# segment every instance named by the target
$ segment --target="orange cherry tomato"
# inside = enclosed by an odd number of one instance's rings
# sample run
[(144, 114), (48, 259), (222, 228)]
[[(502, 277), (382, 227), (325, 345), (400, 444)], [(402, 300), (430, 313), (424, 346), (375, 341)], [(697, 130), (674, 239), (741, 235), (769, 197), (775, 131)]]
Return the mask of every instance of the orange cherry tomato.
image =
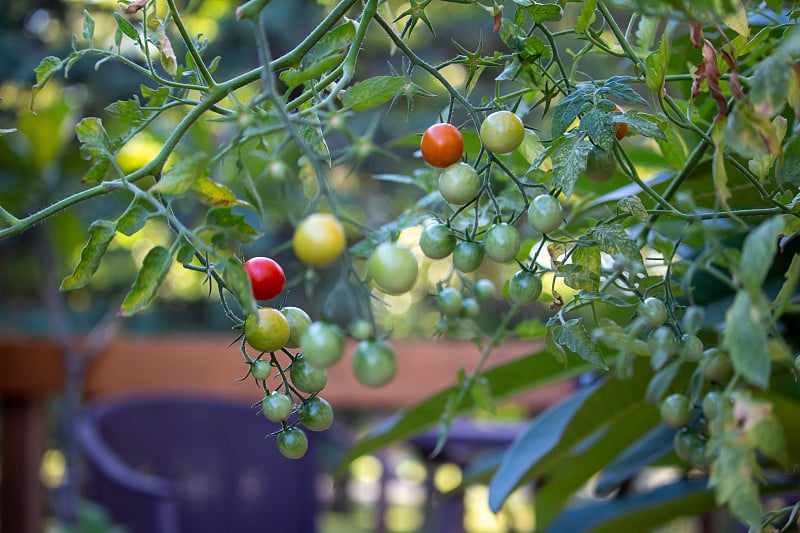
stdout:
[[(622, 122), (618, 122), (613, 125), (615, 132), (616, 138), (621, 141), (627, 134), (629, 127), (627, 123)], [(616, 105), (617, 113), (624, 113), (624, 110), (618, 105)]]
[(435, 167), (442, 168), (447, 167), (459, 161), (463, 152), (464, 147), (464, 143), (462, 135), (456, 127), (448, 123), (438, 123), (430, 126), (424, 133), (421, 140), (421, 152), (426, 162)]

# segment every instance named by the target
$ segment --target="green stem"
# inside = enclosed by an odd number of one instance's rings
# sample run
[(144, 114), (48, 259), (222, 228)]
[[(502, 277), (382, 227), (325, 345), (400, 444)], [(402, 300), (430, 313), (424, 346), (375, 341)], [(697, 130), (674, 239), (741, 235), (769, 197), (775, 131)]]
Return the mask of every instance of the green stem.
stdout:
[(194, 44), (182, 20), (173, 0), (167, 0), (168, 5), (176, 26), (194, 62), (196, 67), (209, 89), (213, 89), (217, 85)]

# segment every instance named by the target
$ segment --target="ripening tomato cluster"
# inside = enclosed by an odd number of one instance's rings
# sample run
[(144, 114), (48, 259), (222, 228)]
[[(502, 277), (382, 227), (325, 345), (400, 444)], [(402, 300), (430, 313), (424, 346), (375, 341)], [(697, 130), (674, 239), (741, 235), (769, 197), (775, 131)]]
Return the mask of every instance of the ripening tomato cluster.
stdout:
[[(320, 394), (328, 382), (328, 368), (342, 360), (345, 352), (346, 333), (335, 324), (324, 321), (314, 321), (302, 308), (287, 306), (279, 308), (263, 306), (246, 317), (243, 326), (243, 348), (249, 367), (248, 371), (265, 393), (259, 404), (263, 414), (268, 420), (282, 424), (275, 434), (279, 451), (288, 458), (300, 458), (306, 453), (308, 445), (306, 430), (322, 431), (330, 427), (334, 418), (333, 407)], [(308, 266), (319, 267), (330, 265), (340, 257), (346, 246), (345, 232), (341, 224), (333, 215), (317, 213), (307, 217), (298, 224), (293, 237), (293, 248), (298, 259)], [(358, 342), (353, 351), (351, 364), (354, 377), (367, 387), (380, 387), (391, 381), (397, 372), (397, 358), (393, 348), (385, 341), (374, 336), (374, 329), (368, 321), (360, 320), (354, 323), (349, 334)], [(254, 257), (244, 262), (254, 297), (258, 300), (269, 300), (281, 295), (286, 281), (283, 269), (275, 260), (265, 257)], [(413, 257), (413, 272), (404, 278), (387, 274), (386, 264), (407, 261), (403, 248), (383, 248), (372, 262), (372, 270), (377, 280), (394, 290), (405, 290), (404, 286), (416, 279), (416, 262)], [(254, 358), (248, 356), (246, 346), (260, 354)]]
[[(618, 351), (623, 345), (631, 355), (649, 358), (654, 375), (648, 388), (647, 399), (657, 404), (662, 422), (667, 426), (676, 430), (673, 442), (674, 451), (679, 458), (693, 468), (707, 472), (717, 448), (716, 437), (722, 429), (723, 420), (729, 417), (732, 404), (725, 390), (733, 374), (733, 368), (729, 355), (717, 348), (705, 349), (698, 333), (704, 319), (702, 308), (690, 307), (684, 310), (680, 321), (671, 320), (671, 313), (662, 299), (650, 296), (641, 301), (630, 324), (625, 328), (606, 318), (592, 333), (593, 338), (608, 347)], [(693, 371), (683, 391), (675, 380), (682, 369)]]

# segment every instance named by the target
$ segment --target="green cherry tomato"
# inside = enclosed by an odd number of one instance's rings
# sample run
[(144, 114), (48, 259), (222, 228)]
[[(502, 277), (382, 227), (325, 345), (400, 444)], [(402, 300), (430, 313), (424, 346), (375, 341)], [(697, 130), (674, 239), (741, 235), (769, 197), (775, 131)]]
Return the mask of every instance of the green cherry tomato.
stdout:
[(688, 424), (691, 419), (692, 413), (691, 405), (687, 396), (679, 393), (674, 393), (664, 399), (660, 406), (660, 413), (662, 421), (668, 426), (672, 428), (679, 428)]
[(681, 336), (679, 344), (679, 352), (687, 361), (699, 361), (703, 355), (704, 351), (702, 340), (695, 335), (685, 334)]
[(638, 308), (638, 314), (645, 322), (649, 328), (657, 328), (661, 326), (666, 322), (667, 316), (667, 310), (664, 302), (654, 297), (646, 297), (640, 304)]
[(704, 352), (700, 365), (702, 370), (703, 377), (708, 381), (722, 384), (726, 384), (730, 377), (733, 370), (730, 358), (726, 353), (716, 348), (710, 348)]
[(480, 138), (485, 148), (490, 151), (500, 154), (510, 153), (518, 147), (522, 142), (524, 138), (524, 126), (522, 121), (517, 115), (510, 111), (503, 110), (492, 113), (486, 117), (481, 126), (480, 131)]
[(287, 419), (291, 415), (293, 403), (290, 397), (284, 393), (276, 391), (272, 391), (263, 397), (261, 404), (263, 415), (269, 420), (273, 422), (280, 422)]
[(279, 350), (285, 346), (290, 336), (290, 327), (288, 321), (281, 312), (273, 308), (263, 307), (258, 309), (256, 313), (248, 315), (245, 321), (244, 331), (246, 340), (249, 345), (256, 350), (263, 352), (273, 352)]
[(589, 153), (587, 157), (585, 175), (588, 180), (597, 183), (603, 183), (611, 179), (617, 171), (617, 163), (613, 153), (595, 146)]
[(251, 365), (251, 373), (255, 379), (260, 381), (268, 379), (270, 375), (271, 371), (271, 367), (270, 363), (262, 359), (256, 359)]
[(463, 299), (461, 310), (461, 316), (465, 318), (469, 318), (474, 319), (478, 317), (480, 313), (480, 304), (475, 298), (469, 297)]
[(326, 322), (317, 321), (312, 323), (306, 330), (301, 339), (300, 347), (306, 361), (312, 365), (319, 368), (327, 368), (338, 362), (342, 358), (344, 351), (344, 336), (340, 330), (336, 325)]
[(333, 410), (329, 402), (322, 398), (317, 396), (306, 400), (301, 406), (299, 412), (299, 418), (301, 423), (310, 430), (315, 431), (323, 431), (327, 429), (332, 425), (334, 418)]
[(480, 177), (472, 166), (464, 162), (460, 162), (446, 167), (440, 175), (438, 179), (438, 188), (443, 198), (448, 202), (455, 205), (462, 205), (466, 204), (475, 198), (481, 190), (482, 185), (482, 181)]
[(453, 251), (456, 245), (456, 240), (452, 233), (451, 229), (444, 224), (435, 223), (425, 226), (421, 234), (419, 243), (422, 251), (426, 256), (432, 259), (442, 259), (450, 255)]
[(561, 204), (558, 199), (548, 194), (543, 194), (534, 198), (529, 205), (527, 212), (528, 222), (533, 229), (544, 234), (552, 232), (560, 226), (563, 221), (563, 209)]
[(308, 314), (303, 310), (297, 307), (288, 306), (281, 309), (281, 312), (287, 320), (290, 330), (290, 334), (285, 346), (289, 348), (298, 348), (303, 334), (310, 325), (312, 321)]
[(367, 271), (380, 289), (389, 294), (401, 294), (410, 290), (416, 281), (418, 273), (418, 266), (414, 254), (406, 247), (393, 242), (384, 242), (377, 246), (367, 260)]
[(457, 244), (453, 252), (453, 263), (455, 268), (460, 271), (466, 273), (473, 272), (479, 268), (483, 260), (485, 253), (484, 248), (480, 243), (473, 241), (463, 241)]
[(373, 325), (367, 320), (362, 318), (354, 321), (350, 327), (350, 334), (354, 339), (361, 340), (365, 340), (373, 336)]
[(397, 357), (392, 347), (383, 341), (379, 340), (367, 340), (360, 343), (356, 348), (353, 354), (352, 365), (353, 372), (358, 381), (367, 386), (375, 388), (384, 385), (392, 380), (397, 371)]
[(704, 397), (702, 403), (702, 411), (706, 418), (710, 420), (714, 419), (723, 407), (723, 403), (724, 397), (722, 393), (718, 391), (709, 391)]
[(483, 239), (483, 244), (486, 255), (491, 260), (498, 263), (507, 263), (516, 257), (521, 247), (521, 241), (520, 236), (516, 228), (505, 223), (499, 223), (492, 226), (488, 229)]
[(461, 292), (451, 287), (446, 287), (441, 290), (437, 296), (437, 305), (443, 316), (452, 317), (458, 316), (461, 312), (463, 300), (462, 297)]
[(292, 459), (299, 459), (303, 457), (307, 451), (308, 447), (308, 439), (306, 434), (300, 428), (294, 427), (282, 430), (277, 436), (277, 446), (280, 453), (287, 458)]
[(673, 447), (676, 454), (681, 460), (688, 463), (691, 459), (692, 450), (702, 445), (702, 439), (695, 431), (684, 429), (675, 433), (673, 440)]
[(707, 456), (707, 448), (704, 442), (700, 440), (700, 443), (693, 448), (690, 455), (690, 462), (692, 467), (703, 472), (707, 472), (709, 467), (710, 462)]
[(293, 361), (290, 367), (290, 378), (295, 387), (301, 391), (311, 394), (317, 393), (324, 388), (327, 382), (328, 374), (326, 369), (313, 366), (303, 357), (299, 357)]
[(496, 296), (496, 288), (493, 282), (488, 279), (483, 278), (476, 281), (473, 287), (473, 292), (476, 298), (483, 301), (491, 299)]
[(514, 274), (509, 283), (508, 291), (510, 299), (518, 305), (528, 305), (533, 303), (540, 297), (542, 290), (542, 283), (540, 277), (533, 273), (525, 270), (521, 270)]

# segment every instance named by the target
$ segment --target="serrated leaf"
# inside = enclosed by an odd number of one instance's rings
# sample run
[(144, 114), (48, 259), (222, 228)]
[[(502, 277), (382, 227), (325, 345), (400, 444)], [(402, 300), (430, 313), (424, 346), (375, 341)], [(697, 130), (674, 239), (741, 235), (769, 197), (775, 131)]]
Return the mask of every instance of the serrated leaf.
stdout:
[(64, 291), (79, 289), (86, 286), (96, 272), (109, 245), (115, 236), (116, 224), (106, 220), (97, 220), (89, 227), (89, 238), (81, 253), (80, 259), (73, 272), (62, 280), (59, 290)]
[(225, 185), (214, 181), (204, 176), (202, 176), (193, 183), (191, 188), (192, 192), (199, 201), (206, 205), (213, 207), (231, 207), (237, 205), (250, 208), (252, 207), (249, 203), (243, 200), (237, 199), (235, 193)]
[(134, 26), (126, 19), (116, 12), (114, 12), (114, 17), (116, 21), (118, 27), (121, 32), (139, 44), (140, 38), (138, 33)]
[(553, 113), (551, 123), (551, 133), (553, 138), (560, 137), (579, 115), (592, 108), (593, 104), (592, 98), (593, 94), (593, 87), (587, 84), (579, 84), (575, 90), (560, 101), (553, 108)]
[(149, 306), (166, 275), (173, 261), (171, 251), (161, 246), (155, 246), (148, 251), (134, 283), (124, 300), (120, 312), (120, 316), (131, 316), (140, 312)]
[(648, 102), (627, 83), (636, 83), (639, 81), (635, 78), (624, 76), (612, 76), (606, 80), (604, 84), (596, 92), (596, 96), (610, 97), (615, 100), (638, 106), (647, 106)]
[(642, 258), (641, 253), (635, 242), (630, 238), (624, 228), (618, 224), (596, 226), (588, 229), (580, 241), (587, 245), (595, 244), (599, 247), (601, 251), (614, 257), (621, 255), (625, 257), (631, 262), (642, 263)]
[(753, 299), (748, 291), (742, 290), (737, 293), (736, 298), (726, 314), (726, 326), (724, 331), (723, 344), (728, 351), (735, 370), (740, 373), (747, 382), (765, 389), (768, 387), (771, 370), (770, 356), (768, 346), (768, 338), (764, 328), (766, 323), (768, 311), (761, 298)]
[(558, 146), (552, 155), (553, 169), (553, 184), (556, 188), (560, 188), (562, 193), (566, 199), (570, 198), (573, 192), (576, 181), (585, 170), (587, 158), (589, 153), (594, 147), (590, 140), (582, 139), (574, 143), (566, 143)]
[(561, 20), (562, 14), (561, 8), (556, 4), (550, 4), (540, 3), (534, 0), (514, 0), (514, 3), (521, 7), (531, 18), (535, 22), (552, 22)]
[(782, 233), (784, 226), (783, 218), (777, 216), (767, 220), (748, 233), (744, 241), (740, 262), (740, 274), (742, 285), (753, 295), (757, 295), (761, 289), (778, 248), (778, 238)]
[(138, 126), (144, 123), (144, 116), (139, 104), (135, 99), (114, 102), (105, 107), (105, 111), (116, 117), (122, 122), (133, 127)]
[(34, 70), (36, 78), (36, 82), (33, 86), (30, 101), (30, 109), (33, 110), (34, 106), (34, 101), (36, 97), (44, 88), (49, 80), (58, 72), (62, 69), (64, 63), (60, 58), (52, 56), (47, 56), (41, 60), (39, 64)]
[(592, 142), (604, 150), (611, 150), (614, 143), (615, 135), (612, 124), (612, 118), (606, 113), (599, 109), (595, 108), (582, 117), (580, 123), (580, 129), (588, 135)]
[(591, 364), (604, 370), (609, 370), (606, 364), (601, 351), (583, 326), (582, 319), (575, 318), (553, 327), (553, 338), (559, 344), (566, 347), (584, 360)]
[(209, 159), (208, 155), (201, 151), (186, 156), (175, 163), (163, 173), (159, 181), (150, 187), (149, 191), (153, 193), (167, 194), (175, 196), (182, 195), (197, 185), (198, 182), (205, 177)]
[(349, 87), (345, 93), (343, 100), (343, 107), (352, 109), (356, 111), (366, 110), (377, 106), (389, 101), (402, 91), (406, 83), (413, 83), (401, 76), (376, 76), (363, 81), (358, 82)]
[(253, 241), (262, 235), (248, 223), (243, 215), (233, 213), (231, 207), (218, 207), (208, 211), (205, 220), (205, 225), (213, 229), (221, 231), (233, 239), (242, 243), (248, 243)]
[(599, 248), (593, 247), (578, 246), (572, 254), (572, 258), (573, 264), (580, 266), (579, 270), (565, 276), (564, 280), (565, 284), (573, 289), (595, 291), (599, 288), (600, 280), (601, 254)]
[(645, 115), (634, 111), (628, 111), (623, 114), (616, 113), (611, 116), (612, 124), (622, 123), (626, 123), (639, 134), (643, 136), (660, 140), (667, 140), (666, 135), (660, 124), (652, 120), (659, 120), (653, 116), (651, 121), (648, 119), (649, 115)]
[(648, 218), (648, 213), (643, 203), (639, 197), (635, 195), (628, 196), (620, 200), (617, 205), (617, 210), (620, 212), (628, 213), (632, 215), (635, 220), (646, 221)]

